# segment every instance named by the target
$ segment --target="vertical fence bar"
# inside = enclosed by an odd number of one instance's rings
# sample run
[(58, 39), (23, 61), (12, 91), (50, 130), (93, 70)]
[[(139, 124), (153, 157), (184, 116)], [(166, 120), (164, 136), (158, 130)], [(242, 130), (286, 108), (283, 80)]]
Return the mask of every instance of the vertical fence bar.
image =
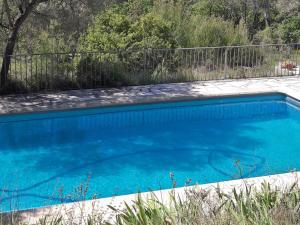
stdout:
[(256, 47), (254, 48), (252, 48), (251, 62), (251, 66), (252, 70), (251, 70), (253, 74), (253, 77), (256, 77), (256, 61), (255, 60), (256, 56), (255, 58), (256, 54)]
[[(15, 61), (14, 66), (14, 77), (13, 75), (14, 80), (17, 80), (18, 75), (17, 68), (17, 56), (15, 53), (14, 58), (14, 63)], [(16, 92), (16, 87), (12, 88), (14, 89), (14, 92)]]
[(38, 86), (37, 88), (38, 82), (38, 60), (36, 54), (35, 57), (35, 88), (37, 92), (38, 90)]
[(30, 55), (30, 92), (31, 92), (33, 84), (33, 66), (32, 55)]
[(40, 61), (40, 67), (39, 82), (39, 88), (38, 86), (39, 92), (43, 87), (43, 78), (44, 80), (43, 75), (43, 68), (42, 59), (41, 55), (39, 55)]
[(102, 60), (102, 54), (101, 53), (97, 53), (99, 54), (98, 58), (99, 56), (99, 75), (98, 76), (100, 77), (101, 85), (104, 86), (104, 80), (103, 71), (102, 62), (103, 58)]
[(236, 58), (236, 52), (237, 48), (235, 47), (233, 47), (233, 51), (232, 66), (232, 72), (233, 73), (229, 74), (228, 78), (232, 78), (234, 73), (236, 69), (236, 65), (237, 59), (236, 60), (237, 56)]
[(20, 75), (20, 82), (24, 82), (23, 78), (23, 74), (22, 61), (22, 55), (19, 56), (19, 61)]
[(9, 83), (8, 85), (10, 86), (9, 90), (12, 90), (13, 88), (12, 89), (13, 85), (12, 72), (12, 68), (11, 64), (13, 60), (13, 54), (10, 59), (11, 61), (7, 77), (7, 79)]
[(28, 75), (27, 60), (27, 55), (25, 55), (24, 59), (25, 57), (25, 88), (28, 89)]
[(51, 90), (53, 87), (53, 83), (52, 85), (54, 78), (54, 57), (53, 56), (55, 55), (51, 54), (49, 56), (51, 61), (50, 65), (51, 63), (51, 70), (50, 75), (51, 79), (50, 77), (51, 81), (50, 82), (51, 84)]
[(49, 89), (48, 80), (48, 58), (46, 54), (45, 56), (46, 60), (45, 59), (46, 63), (45, 61), (46, 64), (45, 71), (45, 90), (47, 91)]
[(96, 61), (94, 57), (94, 54), (92, 53), (90, 53), (91, 62), (90, 65), (91, 69), (90, 67), (91, 74), (90, 77), (91, 75), (91, 84), (90, 88), (97, 88), (97, 81), (95, 77), (95, 67)]
[(299, 64), (300, 59), (299, 61), (300, 55), (299, 44), (296, 44), (296, 50), (295, 48), (296, 54), (296, 67), (297, 65), (296, 69), (297, 73), (296, 75), (300, 75), (300, 62)]
[(228, 71), (228, 65), (231, 59), (230, 54), (231, 56), (231, 51), (228, 52), (228, 50), (230, 49), (226, 48), (224, 54), (224, 62), (223, 73), (223, 77), (221, 78), (226, 79)]

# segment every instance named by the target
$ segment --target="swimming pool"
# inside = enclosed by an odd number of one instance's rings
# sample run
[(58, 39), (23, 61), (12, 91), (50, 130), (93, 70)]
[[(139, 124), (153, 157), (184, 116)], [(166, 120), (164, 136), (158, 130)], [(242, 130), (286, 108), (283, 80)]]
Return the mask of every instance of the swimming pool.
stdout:
[(265, 95), (214, 98), (203, 100), (98, 108), (54, 112), (0, 116), (0, 169), (1, 175), (0, 186), (1, 190), (0, 205), (1, 210), (24, 209), (87, 199), (113, 196), (145, 191), (172, 188), (170, 174), (174, 174), (178, 186), (216, 182), (234, 179), (281, 173), (300, 168), (300, 140), (299, 136), (300, 125), (299, 102), (283, 94), (267, 94)]

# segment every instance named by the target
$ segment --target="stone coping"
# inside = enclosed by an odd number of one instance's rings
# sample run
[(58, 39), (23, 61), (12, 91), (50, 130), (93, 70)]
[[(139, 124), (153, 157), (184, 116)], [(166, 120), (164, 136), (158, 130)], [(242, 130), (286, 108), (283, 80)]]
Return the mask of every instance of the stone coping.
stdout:
[[(72, 221), (81, 224), (85, 224), (81, 220), (86, 218), (90, 215), (101, 215), (104, 221), (113, 223), (116, 214), (117, 213), (107, 206), (111, 206), (119, 210), (124, 209), (124, 201), (129, 205), (138, 199), (138, 194), (129, 194), (120, 196), (96, 199), (57, 205), (21, 211), (17, 212), (19, 217), (20, 221), (29, 223), (30, 224), (35, 224), (41, 218), (45, 216), (51, 217), (52, 216), (61, 215), (65, 221)], [(184, 200), (185, 196), (188, 191), (209, 191), (212, 198), (218, 189), (223, 193), (231, 195), (234, 188), (238, 191), (242, 191), (250, 187), (259, 191), (265, 182), (271, 185), (271, 188), (285, 191), (294, 184), (300, 184), (299, 180), (300, 172), (292, 172), (288, 173), (280, 174), (243, 179), (233, 180), (221, 182), (185, 187), (140, 193), (141, 199), (148, 199), (154, 195), (161, 203), (168, 204), (169, 200), (170, 194), (174, 194)]]
[(202, 98), (216, 96), (250, 94), (276, 92), (280, 92), (285, 93), (295, 98), (300, 99), (300, 76), (292, 76), (294, 77), (263, 78), (236, 80), (209, 81), (199, 82), (163, 84), (117, 88), (79, 90), (75, 90), (53, 93), (17, 95), (0, 96), (0, 115), (7, 114), (37, 112), (53, 110), (60, 110), (80, 108), (135, 104), (149, 103), (166, 101)]

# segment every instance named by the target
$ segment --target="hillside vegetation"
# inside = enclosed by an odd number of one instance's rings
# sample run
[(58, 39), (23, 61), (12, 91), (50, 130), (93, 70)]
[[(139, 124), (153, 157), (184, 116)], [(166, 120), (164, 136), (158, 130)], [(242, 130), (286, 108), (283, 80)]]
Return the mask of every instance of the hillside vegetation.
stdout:
[[(118, 86), (217, 79), (291, 75), (298, 74), (296, 66), (299, 59), (299, 45), (263, 48), (254, 47), (207, 49), (185, 49), (198, 47), (234, 46), (299, 43), (300, 39), (300, 0), (153, 0), (132, 0), (124, 1), (92, 0), (30, 0), (10, 1), (0, 0), (2, 16), (0, 18), (0, 39), (5, 50), (0, 76), (0, 91), (5, 93), (28, 92), (35, 92), (47, 90), (61, 90), (83, 88), (95, 88), (105, 86)], [(276, 66), (283, 62), (289, 66), (289, 71)]]
[[(295, 43), (300, 41), (300, 0), (294, 0), (187, 0), (135, 0), (121, 1), (89, 0), (59, 1), (54, 0), (47, 3), (41, 4), (30, 16), (22, 27), (18, 36), (17, 52), (32, 53), (64, 52), (74, 49), (84, 51), (97, 50), (110, 51), (116, 49), (153, 48), (171, 48), (180, 47), (213, 46), (272, 43)], [(0, 39), (4, 46), (9, 32), (1, 26), (0, 33)], [(0, 6), (4, 7), (3, 0)]]

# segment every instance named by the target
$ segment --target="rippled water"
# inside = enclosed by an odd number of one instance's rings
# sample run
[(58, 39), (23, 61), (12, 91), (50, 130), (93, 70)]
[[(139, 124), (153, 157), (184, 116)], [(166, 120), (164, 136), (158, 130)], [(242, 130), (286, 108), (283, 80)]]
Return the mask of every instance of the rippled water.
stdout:
[(98, 198), (132, 193), (143, 191), (171, 188), (170, 173), (174, 174), (178, 186), (184, 186), (188, 180), (189, 185), (197, 183), (201, 184), (240, 178), (287, 172), (300, 167), (300, 122), (299, 109), (282, 95), (267, 95), (235, 98), (227, 98), (197, 101), (84, 110), (0, 117), (0, 167), (1, 209), (5, 211), (13, 209), (24, 209), (91, 198), (96, 193)]

